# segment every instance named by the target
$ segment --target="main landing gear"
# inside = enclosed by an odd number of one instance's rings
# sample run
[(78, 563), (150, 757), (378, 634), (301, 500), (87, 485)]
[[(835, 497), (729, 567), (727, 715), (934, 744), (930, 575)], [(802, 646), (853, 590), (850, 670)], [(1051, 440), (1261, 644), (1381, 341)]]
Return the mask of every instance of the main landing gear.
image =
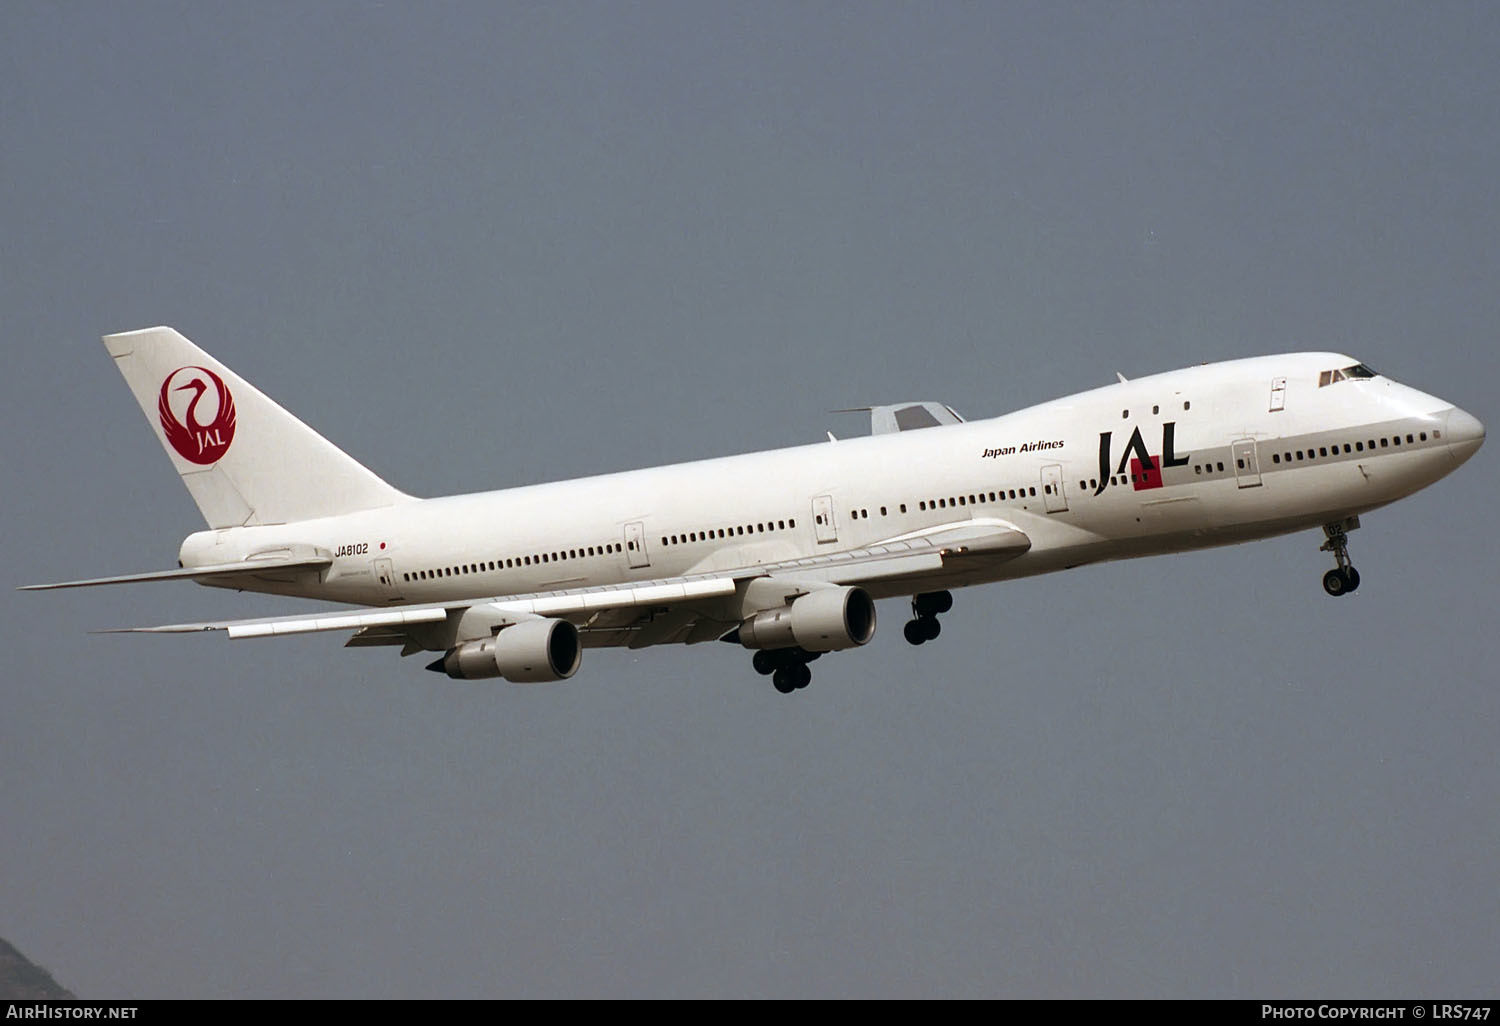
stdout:
[(1349, 560), (1347, 541), (1347, 531), (1356, 529), (1360, 526), (1357, 516), (1342, 521), (1324, 525), (1323, 529), (1328, 539), (1319, 550), (1333, 552), (1338, 566), (1323, 575), (1323, 588), (1331, 596), (1341, 596), (1357, 590), (1360, 582), (1360, 575)]
[(951, 593), (947, 591), (916, 594), (912, 600), (913, 619), (907, 622), (902, 630), (905, 638), (911, 645), (919, 645), (937, 638), (942, 630), (936, 615), (950, 611), (953, 604)]
[(800, 648), (781, 649), (756, 651), (752, 659), (752, 665), (759, 674), (772, 676), (773, 684), (778, 692), (785, 694), (807, 687), (811, 680), (811, 671), (806, 664), (820, 657), (820, 653), (808, 652)]

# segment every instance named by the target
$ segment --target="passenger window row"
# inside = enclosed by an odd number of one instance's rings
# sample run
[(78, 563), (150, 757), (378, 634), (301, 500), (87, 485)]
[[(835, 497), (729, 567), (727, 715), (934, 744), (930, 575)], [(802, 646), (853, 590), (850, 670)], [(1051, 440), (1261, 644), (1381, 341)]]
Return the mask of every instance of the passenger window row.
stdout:
[[(662, 546), (675, 546), (728, 538), (733, 536), (761, 534), (795, 528), (795, 518), (740, 526), (666, 535), (661, 536)], [(964, 494), (920, 500), (917, 505), (920, 512), (971, 506), (1037, 496), (1036, 486)], [(868, 508), (851, 508), (846, 517), (851, 520), (868, 520), (871, 514)], [(904, 515), (909, 513), (908, 503), (899, 503), (896, 512)], [(879, 506), (879, 517), (892, 515), (888, 506)], [(818, 522), (822, 523), (820, 514)]]
[[(1160, 415), (1160, 404), (1153, 404), (1151, 409), (1152, 415)], [(1191, 400), (1184, 400), (1182, 404), (1183, 411), (1189, 411), (1191, 408)], [(1130, 415), (1129, 407), (1122, 410), (1122, 419), (1128, 420)]]
[[(919, 511), (925, 511), (983, 504), (1036, 496), (1037, 492), (1035, 486), (976, 493), (923, 500), (918, 500)], [(907, 512), (904, 503), (901, 507), (901, 512)]]
[(795, 528), (795, 518), (717, 528), (662, 536), (661, 540), (662, 546), (673, 546), (719, 539), (776, 532)]
[(407, 572), (402, 575), (404, 581), (422, 581), (498, 571), (519, 567), (546, 564), (620, 553), (624, 550), (620, 543), (605, 544), (501, 559)]
[[(1312, 447), (1272, 454), (1272, 463), (1277, 464), (1309, 461), (1340, 455), (1340, 444), (1344, 454), (1400, 447), (1403, 443), (1403, 435), (1398, 434), (1377, 439), (1359, 440), (1326, 446)], [(1428, 441), (1428, 432), (1409, 433), (1404, 436), (1405, 444), (1410, 445)], [(1441, 438), (1440, 430), (1433, 430), (1431, 434), (1434, 441)]]

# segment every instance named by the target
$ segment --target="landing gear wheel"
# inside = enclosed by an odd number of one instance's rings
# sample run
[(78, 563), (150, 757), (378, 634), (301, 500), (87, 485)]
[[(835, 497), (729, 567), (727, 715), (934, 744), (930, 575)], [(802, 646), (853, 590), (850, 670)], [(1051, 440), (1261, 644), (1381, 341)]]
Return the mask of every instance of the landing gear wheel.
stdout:
[(754, 653), (752, 660), (753, 667), (758, 674), (769, 675), (776, 671), (777, 661), (769, 651), (761, 650)]
[(925, 635), (925, 639), (929, 641), (934, 640), (941, 634), (941, 625), (939, 621), (935, 618), (925, 618), (918, 621), (923, 627)]
[(794, 689), (799, 690), (805, 688), (810, 684), (812, 676), (810, 669), (804, 664), (799, 664), (789, 669), (789, 673), (793, 678)]
[[(776, 670), (773, 677), (773, 684), (778, 693), (789, 694), (796, 690), (798, 685), (793, 678), (794, 669), (789, 667)], [(810, 678), (810, 671), (807, 672)]]
[(914, 619), (909, 621), (904, 625), (903, 634), (908, 643), (915, 646), (919, 646), (928, 640), (927, 632), (924, 621), (919, 619)]
[(1340, 596), (1355, 591), (1360, 584), (1360, 575), (1349, 560), (1347, 531), (1359, 528), (1358, 517), (1351, 517), (1342, 521), (1323, 525), (1327, 539), (1319, 551), (1332, 552), (1337, 564), (1336, 568), (1327, 572), (1323, 578), (1324, 589), (1330, 596)]
[(1345, 594), (1352, 589), (1349, 579), (1341, 569), (1333, 569), (1326, 572), (1323, 578), (1323, 588), (1328, 595), (1337, 597)]

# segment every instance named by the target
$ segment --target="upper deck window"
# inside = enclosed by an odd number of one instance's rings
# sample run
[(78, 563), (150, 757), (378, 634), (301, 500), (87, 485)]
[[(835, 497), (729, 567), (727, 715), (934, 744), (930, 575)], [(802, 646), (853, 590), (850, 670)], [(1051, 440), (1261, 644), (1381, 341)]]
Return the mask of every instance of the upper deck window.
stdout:
[(1321, 372), (1319, 379), (1319, 388), (1341, 381), (1355, 379), (1369, 379), (1376, 376), (1376, 372), (1367, 365), (1361, 363), (1340, 369)]

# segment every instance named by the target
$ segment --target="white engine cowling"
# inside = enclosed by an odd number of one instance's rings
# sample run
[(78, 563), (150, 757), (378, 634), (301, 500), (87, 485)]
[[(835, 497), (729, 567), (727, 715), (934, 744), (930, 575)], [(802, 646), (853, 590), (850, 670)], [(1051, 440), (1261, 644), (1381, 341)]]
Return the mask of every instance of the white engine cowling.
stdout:
[(567, 621), (555, 619), (536, 619), (505, 627), (494, 637), (468, 642), (453, 649), (432, 669), (440, 668), (452, 678), (472, 680), (499, 676), (516, 683), (550, 682), (571, 678), (581, 663), (581, 644), (577, 628)]
[(865, 645), (875, 634), (876, 614), (873, 600), (864, 589), (856, 587), (832, 587), (812, 591), (795, 599), (791, 604), (759, 613), (743, 622), (738, 633), (741, 644), (751, 649), (777, 649), (799, 647), (809, 652), (835, 651)]

